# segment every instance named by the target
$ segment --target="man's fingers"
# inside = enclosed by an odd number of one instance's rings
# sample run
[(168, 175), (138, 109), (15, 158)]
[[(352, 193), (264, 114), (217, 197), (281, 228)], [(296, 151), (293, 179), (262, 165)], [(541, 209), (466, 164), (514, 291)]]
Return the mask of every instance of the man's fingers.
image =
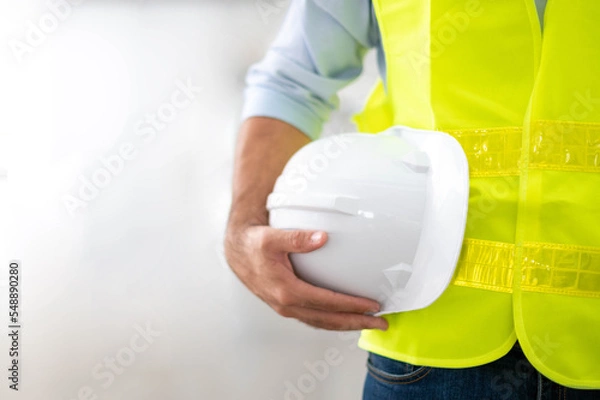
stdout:
[(317, 287), (299, 279), (294, 279), (287, 288), (289, 292), (296, 300), (296, 305), (307, 308), (336, 312), (358, 313), (362, 314), (367, 313), (374, 313), (380, 311), (380, 305), (376, 301), (365, 298), (352, 296)]
[(384, 318), (380, 317), (376, 317), (359, 314), (335, 312), (330, 312), (319, 310), (309, 309), (298, 307), (290, 307), (277, 310), (279, 314), (284, 316), (297, 319), (311, 326), (328, 330), (342, 330), (347, 331), (351, 330), (374, 329), (387, 330), (388, 324)]
[[(317, 287), (299, 279), (294, 275), (289, 265), (290, 269), (285, 269), (285, 276), (270, 292), (270, 304), (275, 306), (307, 308), (331, 312), (358, 313), (356, 314), (374, 313), (380, 310), (379, 304), (375, 300), (352, 296)], [(327, 236), (324, 232), (316, 231), (304, 231), (300, 230), (286, 231), (271, 228), (267, 228), (261, 235), (261, 247), (265, 250), (280, 254), (290, 252), (296, 253), (313, 251), (326, 243)], [(285, 256), (285, 262), (289, 264), (289, 260)]]
[(327, 235), (325, 232), (315, 231), (309, 231), (297, 230), (287, 231), (275, 229), (269, 229), (264, 232), (262, 247), (269, 250), (278, 251), (297, 253), (304, 253), (313, 251), (323, 246), (327, 239)]

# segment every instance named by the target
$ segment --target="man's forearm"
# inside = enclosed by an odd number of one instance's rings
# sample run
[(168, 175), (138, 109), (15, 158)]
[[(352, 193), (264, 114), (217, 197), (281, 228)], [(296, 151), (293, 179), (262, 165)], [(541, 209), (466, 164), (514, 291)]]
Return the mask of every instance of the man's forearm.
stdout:
[(266, 198), (273, 188), (274, 184), (290, 157), (299, 149), (310, 141), (307, 136), (291, 125), (276, 119), (261, 117), (253, 117), (245, 121), (241, 128), (236, 149), (234, 174), (233, 179), (233, 194), (232, 205), (228, 224), (230, 228), (248, 225), (267, 225)]

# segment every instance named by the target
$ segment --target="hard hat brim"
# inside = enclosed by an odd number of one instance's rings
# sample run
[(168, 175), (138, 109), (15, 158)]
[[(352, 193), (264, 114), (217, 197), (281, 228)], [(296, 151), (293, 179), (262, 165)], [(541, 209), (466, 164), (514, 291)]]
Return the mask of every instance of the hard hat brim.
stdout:
[(430, 164), (427, 186), (428, 192), (420, 239), (412, 268), (412, 275), (404, 288), (396, 290), (392, 295), (387, 296), (378, 315), (421, 309), (429, 306), (442, 295), (452, 280), (461, 251), (466, 224), (469, 194), (469, 172), (467, 158), (459, 142), (447, 133), (414, 129), (400, 126), (395, 126), (382, 133), (399, 136), (429, 156)]

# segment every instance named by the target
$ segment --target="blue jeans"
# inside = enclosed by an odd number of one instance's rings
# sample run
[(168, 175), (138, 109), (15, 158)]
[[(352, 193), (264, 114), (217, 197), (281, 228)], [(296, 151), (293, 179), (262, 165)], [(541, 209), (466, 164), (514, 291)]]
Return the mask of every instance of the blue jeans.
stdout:
[(418, 366), (390, 359), (370, 353), (367, 364), (368, 372), (364, 388), (363, 400), (421, 400), (504, 400), (521, 399), (544, 400), (600, 400), (600, 390), (577, 390), (564, 387), (549, 380), (536, 371), (527, 360), (519, 346), (515, 345), (507, 355), (491, 363), (477, 367), (461, 369), (449, 369)]

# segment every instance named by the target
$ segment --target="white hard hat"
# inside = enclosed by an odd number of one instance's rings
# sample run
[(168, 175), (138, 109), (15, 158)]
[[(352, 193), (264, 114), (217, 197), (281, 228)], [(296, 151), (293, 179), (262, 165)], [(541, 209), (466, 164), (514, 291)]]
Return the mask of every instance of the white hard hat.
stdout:
[(467, 159), (459, 143), (451, 136), (442, 132), (418, 130), (397, 126), (378, 134), (347, 133), (317, 140), (300, 149), (288, 162), (267, 202), (270, 226), (280, 229), (320, 230), (328, 233), (328, 241), (321, 249), (308, 253), (290, 255), (296, 274), (302, 279), (312, 284), (346, 294), (374, 299), (381, 303), (381, 314), (420, 309), (428, 306), (440, 296), (451, 281), (461, 249), (468, 207), (469, 181)]

